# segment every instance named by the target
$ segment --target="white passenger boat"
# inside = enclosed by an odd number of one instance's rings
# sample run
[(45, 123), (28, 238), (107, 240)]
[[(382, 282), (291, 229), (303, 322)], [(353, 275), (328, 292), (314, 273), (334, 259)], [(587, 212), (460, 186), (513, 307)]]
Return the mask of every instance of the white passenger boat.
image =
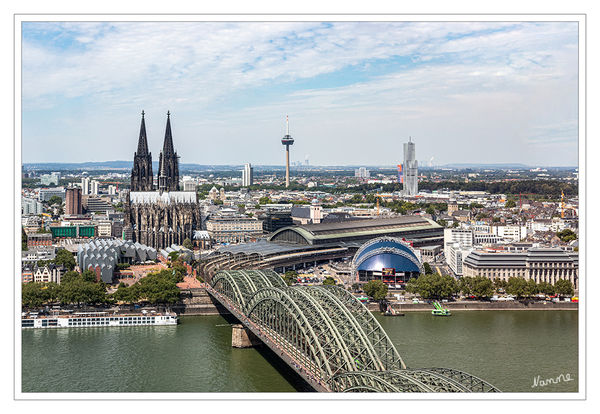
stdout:
[(116, 326), (160, 325), (177, 325), (178, 321), (177, 315), (173, 313), (158, 313), (154, 312), (135, 314), (110, 314), (107, 312), (84, 312), (68, 314), (40, 315), (34, 312), (22, 315), (22, 328), (50, 328), (85, 327)]

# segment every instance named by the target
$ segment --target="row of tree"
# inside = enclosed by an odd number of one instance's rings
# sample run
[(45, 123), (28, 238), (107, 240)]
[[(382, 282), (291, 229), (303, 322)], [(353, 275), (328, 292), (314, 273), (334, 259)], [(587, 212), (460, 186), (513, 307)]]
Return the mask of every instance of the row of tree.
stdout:
[(406, 285), (406, 290), (411, 293), (415, 293), (426, 299), (435, 299), (448, 298), (460, 293), (466, 296), (474, 296), (480, 298), (488, 298), (499, 292), (505, 292), (518, 298), (530, 297), (540, 293), (552, 296), (556, 294), (563, 296), (572, 296), (574, 292), (572, 282), (561, 278), (553, 285), (547, 282), (536, 283), (533, 279), (527, 280), (517, 277), (510, 277), (507, 281), (500, 279), (491, 280), (482, 276), (472, 277), (463, 277), (458, 281), (449, 275), (429, 274), (423, 274), (416, 278), (411, 279)]
[(61, 278), (61, 284), (51, 283), (26, 283), (22, 285), (22, 305), (27, 308), (36, 308), (48, 303), (75, 304), (96, 304), (105, 303), (107, 299), (106, 292), (106, 285), (100, 282), (96, 282), (96, 276), (94, 272), (88, 270), (80, 274), (74, 271), (67, 271)]

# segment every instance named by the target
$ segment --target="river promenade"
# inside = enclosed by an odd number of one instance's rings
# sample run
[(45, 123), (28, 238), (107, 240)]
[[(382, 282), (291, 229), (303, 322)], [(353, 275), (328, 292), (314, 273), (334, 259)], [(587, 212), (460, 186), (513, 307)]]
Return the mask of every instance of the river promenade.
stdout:
[[(489, 301), (455, 301), (441, 304), (452, 311), (502, 311), (529, 310), (533, 311), (554, 310), (578, 310), (578, 303), (569, 302), (519, 301), (493, 302)], [(178, 314), (183, 315), (217, 315), (220, 313), (229, 313), (229, 311), (211, 298), (208, 294), (203, 284), (199, 284), (194, 287), (182, 289), (182, 302), (173, 306), (172, 310)], [(433, 305), (428, 303), (396, 303), (392, 302), (393, 309), (402, 312), (429, 312), (433, 309)], [(380, 310), (378, 302), (371, 302), (367, 306), (370, 311), (376, 312)]]

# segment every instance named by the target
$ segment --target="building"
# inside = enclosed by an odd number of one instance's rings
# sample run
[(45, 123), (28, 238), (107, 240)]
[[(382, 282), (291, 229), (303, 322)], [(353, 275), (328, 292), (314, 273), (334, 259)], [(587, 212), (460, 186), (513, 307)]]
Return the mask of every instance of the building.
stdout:
[(53, 260), (56, 255), (54, 247), (38, 247), (30, 250), (22, 251), (21, 256), (22, 256), (21, 261), (24, 263), (35, 263), (41, 260)]
[(201, 230), (202, 223), (196, 191), (179, 191), (179, 158), (174, 148), (173, 143), (170, 119), (170, 112), (167, 112), (167, 119), (163, 147), (159, 158), (158, 191), (154, 190), (151, 166), (152, 160), (148, 149), (144, 116), (142, 112), (142, 120), (138, 142), (138, 151), (134, 153), (134, 166), (132, 170), (131, 189), (127, 196), (126, 206), (125, 223), (123, 230), (124, 237), (159, 250), (174, 244), (181, 245), (186, 238), (192, 240), (195, 230)]
[(492, 226), (492, 233), (504, 239), (507, 239), (511, 241), (518, 242), (526, 238), (527, 236), (527, 226), (519, 226), (511, 225), (509, 226)]
[(562, 279), (569, 280), (577, 291), (578, 287), (578, 253), (557, 248), (531, 248), (525, 251), (510, 252), (506, 251), (486, 251), (476, 250), (472, 252), (463, 260), (463, 275), (471, 277), (482, 276), (492, 280), (498, 278), (506, 281), (511, 277), (519, 277), (528, 280), (533, 280), (537, 283), (544, 282), (555, 284), (557, 280)]
[(62, 187), (59, 187), (55, 188), (40, 189), (38, 197), (39, 201), (43, 202), (45, 201), (49, 201), (51, 197), (55, 196), (60, 197), (62, 201), (64, 201), (66, 196), (65, 189)]
[(117, 194), (117, 187), (114, 185), (109, 185), (108, 188), (108, 195), (109, 195), (113, 196)]
[(95, 180), (92, 180), (90, 184), (90, 194), (94, 195), (98, 195), (99, 193), (99, 182)]
[(361, 179), (366, 179), (370, 178), (370, 171), (365, 167), (361, 167), (355, 170), (355, 177)]
[(289, 187), (290, 172), (289, 151), (289, 146), (294, 144), (294, 140), (289, 133), (289, 120), (287, 114), (286, 116), (286, 135), (282, 138), (281, 143), (285, 146), (286, 150), (286, 180), (285, 182), (286, 188)]
[(52, 233), (33, 233), (27, 235), (27, 245), (28, 249), (40, 247), (48, 247), (52, 246)]
[(253, 168), (250, 163), (246, 163), (242, 172), (242, 186), (247, 187), (253, 185)]
[(97, 280), (101, 280), (105, 283), (112, 283), (115, 268), (118, 263), (143, 263), (149, 261), (154, 261), (158, 258), (156, 249), (137, 243), (131, 241), (115, 240), (95, 240), (78, 247), (77, 256), (77, 263), (80, 269), (85, 270), (93, 270), (96, 274)]
[(42, 203), (36, 200), (28, 198), (22, 198), (22, 214), (25, 215), (38, 215), (43, 213), (44, 211)]
[(255, 240), (263, 235), (263, 230), (262, 221), (248, 216), (219, 216), (215, 217), (211, 217), (205, 222), (206, 228), (212, 240), (217, 243), (237, 243)]
[(472, 230), (468, 229), (454, 228), (444, 228), (444, 245), (451, 243), (458, 243), (467, 247), (473, 247), (473, 234)]
[(77, 188), (66, 188), (65, 211), (65, 215), (82, 215), (82, 198), (81, 189)]
[(413, 196), (418, 194), (418, 163), (416, 159), (415, 145), (409, 136), (409, 142), (404, 144), (404, 160), (402, 168), (403, 178), (403, 185), (404, 195)]
[(111, 237), (113, 236), (112, 231), (112, 222), (109, 220), (101, 220), (96, 223), (97, 233), (97, 237)]
[(60, 284), (61, 278), (65, 271), (64, 267), (51, 264), (49, 264), (42, 267), (34, 266), (33, 271), (33, 281), (37, 283), (55, 283)]
[(313, 200), (310, 206), (302, 205), (294, 205), (291, 210), (291, 217), (294, 223), (299, 225), (312, 224), (318, 224), (322, 222), (323, 216), (322, 206), (318, 204), (317, 200)]
[(449, 266), (452, 270), (456, 276), (463, 276), (463, 263), (465, 258), (473, 251), (473, 247), (468, 247), (456, 242), (446, 244), (445, 249), (445, 253), (446, 261)]
[(60, 179), (61, 175), (59, 172), (53, 172), (50, 174), (45, 174), (40, 176), (41, 185), (53, 185), (53, 184), (58, 186), (59, 184)]
[(453, 215), (451, 214), (459, 210), (459, 207), (457, 202), (455, 201), (451, 201), (446, 205), (448, 206), (447, 213), (449, 215)]
[(96, 227), (89, 225), (71, 225), (69, 226), (54, 226), (50, 227), (51, 234), (53, 239), (65, 239), (88, 238), (94, 238), (96, 235)]
[(84, 198), (85, 204), (85, 210), (88, 212), (104, 212), (113, 211), (114, 209), (111, 203), (99, 197), (88, 196)]
[(260, 218), (263, 224), (263, 231), (266, 233), (271, 233), (281, 228), (294, 225), (291, 214), (291, 209), (281, 210), (276, 210), (268, 209)]
[(403, 239), (408, 241), (415, 247), (443, 244), (443, 228), (432, 220), (419, 216), (401, 216), (389, 218), (380, 218), (349, 220), (287, 227), (278, 230), (269, 236), (268, 240), (273, 242), (306, 245), (311, 245), (335, 243), (363, 243), (368, 240), (381, 236), (389, 236)]
[(355, 276), (358, 283), (366, 283), (372, 280), (380, 280), (389, 285), (395, 286), (406, 283), (410, 278), (417, 277), (424, 272), (420, 261), (410, 243), (394, 237), (385, 236), (373, 239), (362, 245), (355, 254), (352, 260), (352, 272)]
[(84, 195), (89, 195), (90, 191), (90, 179), (87, 177), (82, 177), (81, 182), (81, 187), (83, 196)]
[(184, 177), (183, 182), (183, 191), (191, 191), (195, 192), (197, 189), (197, 180), (190, 177)]

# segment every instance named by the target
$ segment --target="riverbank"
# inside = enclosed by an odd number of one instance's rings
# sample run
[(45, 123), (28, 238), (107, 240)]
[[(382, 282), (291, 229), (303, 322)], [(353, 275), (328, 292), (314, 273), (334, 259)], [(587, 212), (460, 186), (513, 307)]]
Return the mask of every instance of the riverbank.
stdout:
[[(535, 311), (552, 310), (578, 310), (578, 303), (572, 302), (525, 302), (517, 301), (495, 302), (463, 301), (442, 303), (442, 306), (452, 311), (466, 311), (477, 310), (481, 311), (498, 310), (512, 311), (519, 310), (531, 310)], [(394, 310), (402, 312), (425, 311), (429, 312), (433, 309), (433, 305), (425, 303), (421, 304), (407, 303), (391, 303)], [(379, 311), (379, 303), (369, 303), (367, 308), (371, 311)]]
[[(578, 303), (570, 302), (551, 302), (517, 301), (495, 302), (467, 301), (458, 301), (454, 302), (442, 303), (442, 305), (452, 311), (488, 310), (503, 310), (507, 311), (522, 310), (578, 310)], [(204, 288), (192, 288), (181, 290), (182, 302), (171, 307), (172, 310), (179, 315), (184, 315), (188, 316), (197, 315), (210, 315), (229, 314), (228, 310), (222, 306), (209, 295)], [(417, 304), (411, 303), (392, 303), (393, 309), (402, 312), (430, 312), (433, 308), (433, 304), (421, 303)], [(375, 312), (379, 311), (379, 303), (373, 302), (367, 305), (369, 310)]]

